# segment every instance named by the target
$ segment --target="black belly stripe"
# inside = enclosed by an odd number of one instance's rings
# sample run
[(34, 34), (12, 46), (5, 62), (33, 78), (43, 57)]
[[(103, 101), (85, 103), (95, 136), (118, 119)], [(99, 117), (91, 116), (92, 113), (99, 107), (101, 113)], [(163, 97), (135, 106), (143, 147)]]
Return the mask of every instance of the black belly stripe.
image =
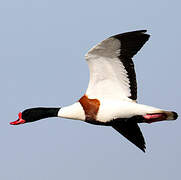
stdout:
[(91, 124), (97, 125), (108, 126), (114, 126), (115, 124), (119, 124), (120, 121), (120, 123), (124, 122), (128, 122), (132, 123), (130, 122), (137, 123), (144, 123), (145, 121), (144, 122), (144, 117), (141, 115), (135, 115), (135, 116), (128, 118), (122, 118), (114, 119), (108, 122), (101, 122), (94, 119), (88, 119), (85, 121)]

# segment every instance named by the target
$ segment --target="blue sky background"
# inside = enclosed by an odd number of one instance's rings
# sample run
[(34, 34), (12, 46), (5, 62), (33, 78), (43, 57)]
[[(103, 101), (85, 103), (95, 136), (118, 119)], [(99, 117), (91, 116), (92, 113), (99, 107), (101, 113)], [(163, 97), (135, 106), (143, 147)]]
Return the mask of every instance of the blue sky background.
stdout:
[(181, 125), (180, 118), (176, 121), (140, 125), (147, 144), (147, 150), (145, 154), (111, 128), (95, 126), (77, 121), (56, 118), (52, 118), (19, 126), (10, 126), (8, 123), (17, 119), (18, 112), (30, 107), (43, 106), (63, 106), (71, 104), (80, 98), (84, 93), (87, 87), (89, 78), (89, 72), (84, 55), (93, 45), (112, 35), (128, 31), (143, 29), (147, 29), (151, 37), (147, 43), (134, 59), (136, 67), (138, 86), (138, 101), (145, 104), (176, 111), (181, 115), (180, 70), (181, 63), (180, 58), (181, 27), (180, 20), (181, 14), (180, 10), (181, 4), (178, 0), (173, 1), (169, 0), (151, 1), (140, 0), (134, 1), (128, 0), (124, 1), (116, 0), (107, 1), (85, 0), (70, 1), (46, 0), (0, 0), (0, 69), (1, 91), (0, 95), (1, 113), (0, 179), (7, 180), (30, 180), (34, 179), (43, 180), (76, 179), (83, 180), (102, 179), (106, 180), (115, 179), (136, 179), (143, 180), (162, 179), (167, 180), (180, 178), (181, 156)]

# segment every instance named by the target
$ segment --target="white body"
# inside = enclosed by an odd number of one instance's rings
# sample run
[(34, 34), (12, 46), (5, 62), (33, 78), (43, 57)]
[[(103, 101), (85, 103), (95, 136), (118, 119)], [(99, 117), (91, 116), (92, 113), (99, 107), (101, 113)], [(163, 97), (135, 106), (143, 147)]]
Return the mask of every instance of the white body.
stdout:
[(114, 100), (109, 99), (105, 99), (100, 101), (101, 103), (97, 116), (97, 120), (103, 122), (111, 121), (111, 120), (119, 118), (130, 118), (137, 115), (145, 115), (148, 113), (158, 113), (162, 111), (161, 109), (156, 108), (149, 106), (144, 105), (135, 103), (133, 102)]
[[(145, 105), (134, 103), (134, 102), (114, 100), (108, 99), (103, 99), (101, 100), (100, 101), (100, 107), (97, 116), (96, 120), (102, 122), (108, 122), (114, 119), (121, 118), (128, 118), (132, 117), (136, 115), (144, 115), (154, 113), (160, 113), (164, 110), (153, 107)], [(61, 117), (71, 119), (75, 119), (85, 121), (85, 113), (83, 109), (83, 108), (79, 102), (77, 102), (72, 105), (65, 107), (59, 110), (58, 116)]]

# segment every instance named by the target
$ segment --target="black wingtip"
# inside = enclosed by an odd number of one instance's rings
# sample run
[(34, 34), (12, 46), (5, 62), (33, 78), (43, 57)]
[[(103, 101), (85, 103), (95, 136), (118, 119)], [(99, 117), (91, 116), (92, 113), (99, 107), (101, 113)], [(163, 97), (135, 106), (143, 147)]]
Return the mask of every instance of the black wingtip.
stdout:
[(146, 145), (144, 141), (144, 144), (135, 144), (139, 149), (145, 153), (146, 151)]
[(139, 30), (134, 32), (142, 35), (144, 35), (146, 41), (150, 38), (150, 34), (145, 33), (148, 31), (146, 30)]
[(148, 31), (146, 30), (138, 30), (138, 32), (141, 32), (146, 33)]
[[(129, 51), (134, 50), (134, 54), (133, 52), (132, 56), (137, 53), (145, 43), (145, 42), (149, 40), (150, 35), (146, 33), (148, 31), (146, 30), (135, 30), (137, 31), (124, 32), (126, 33), (118, 34), (111, 37), (113, 37), (121, 41), (121, 45), (122, 43), (124, 47), (124, 49), (128, 50), (126, 52), (129, 50)], [(125, 47), (124, 45), (125, 43)]]
[(120, 34), (114, 35), (117, 36), (121, 36), (119, 35), (123, 36), (131, 34), (138, 34), (136, 35), (140, 34), (143, 34), (149, 36), (151, 35), (147, 34), (144, 34), (148, 31), (146, 30), (134, 30), (136, 31), (131, 31)]
[[(139, 34), (145, 37), (146, 42), (149, 38), (150, 37), (150, 34), (145, 33), (147, 32), (147, 30), (136, 30), (136, 31), (130, 32), (131, 33), (139, 35)], [(129, 33), (129, 32), (128, 32)]]
[(146, 152), (146, 147), (145, 146), (143, 147), (139, 147), (145, 154)]
[(115, 119), (115, 120), (111, 126), (117, 131), (121, 134), (131, 142), (135, 145), (141, 150), (145, 153), (146, 145), (144, 138), (140, 129), (138, 125), (138, 124), (131, 120), (132, 121), (124, 121), (120, 119)]

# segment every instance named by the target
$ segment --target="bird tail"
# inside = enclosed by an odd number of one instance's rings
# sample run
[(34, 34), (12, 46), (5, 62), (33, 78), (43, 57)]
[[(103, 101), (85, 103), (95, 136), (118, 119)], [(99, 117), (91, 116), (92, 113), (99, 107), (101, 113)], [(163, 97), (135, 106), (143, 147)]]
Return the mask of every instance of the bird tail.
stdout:
[(178, 118), (178, 114), (176, 112), (172, 111), (164, 111), (164, 112), (167, 116), (166, 120), (176, 120)]

